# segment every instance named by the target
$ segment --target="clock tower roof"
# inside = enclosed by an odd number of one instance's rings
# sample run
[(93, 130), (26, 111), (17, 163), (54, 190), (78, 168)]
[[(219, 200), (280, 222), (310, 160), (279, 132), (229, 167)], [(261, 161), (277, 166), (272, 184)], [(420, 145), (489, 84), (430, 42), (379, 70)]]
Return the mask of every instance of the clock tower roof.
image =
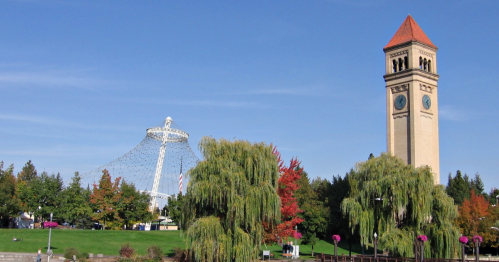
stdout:
[(412, 17), (413, 16), (409, 15), (407, 17), (395, 34), (389, 42), (384, 48), (384, 50), (395, 46), (409, 42), (419, 42), (429, 46), (433, 48), (437, 48), (426, 35)]

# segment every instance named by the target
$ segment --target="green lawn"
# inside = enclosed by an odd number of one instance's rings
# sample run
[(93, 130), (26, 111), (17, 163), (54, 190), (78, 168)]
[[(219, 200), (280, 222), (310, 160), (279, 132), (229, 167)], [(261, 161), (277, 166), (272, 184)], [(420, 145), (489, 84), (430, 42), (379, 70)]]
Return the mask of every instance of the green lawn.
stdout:
[[(152, 245), (156, 245), (163, 249), (166, 255), (173, 255), (173, 247), (185, 247), (184, 240), (181, 236), (180, 231), (123, 231), (81, 230), (62, 230), (56, 229), (52, 230), (51, 245), (52, 250), (57, 254), (63, 254), (65, 249), (69, 247), (75, 247), (81, 252), (109, 255), (117, 255), (122, 244), (129, 243), (140, 255), (145, 255), (147, 248)], [(25, 252), (36, 253), (39, 247), (45, 252), (48, 244), (49, 229), (0, 229), (0, 252)], [(318, 254), (322, 253), (329, 254), (334, 254), (334, 246), (332, 242), (320, 241), (314, 248), (314, 252)], [(281, 247), (277, 245), (268, 246), (266, 247), (262, 245), (261, 249), (270, 250), (277, 257), (281, 258)], [(311, 252), (311, 247), (306, 245), (300, 245), (300, 252), (302, 257), (306, 258), (310, 256)], [(348, 245), (344, 242), (340, 242), (338, 249), (338, 254), (343, 254), (348, 255)], [(353, 246), (352, 254), (360, 253), (360, 246)], [(22, 242), (13, 242), (12, 237), (23, 238)]]

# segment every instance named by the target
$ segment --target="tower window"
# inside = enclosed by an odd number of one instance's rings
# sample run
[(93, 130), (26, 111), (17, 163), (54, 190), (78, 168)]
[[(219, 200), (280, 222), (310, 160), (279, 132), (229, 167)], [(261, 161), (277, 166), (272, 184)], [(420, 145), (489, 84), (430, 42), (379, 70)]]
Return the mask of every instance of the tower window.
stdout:
[(422, 57), (419, 57), (419, 69), (423, 69), (423, 61)]
[(406, 55), (404, 58), (404, 66), (406, 70), (409, 68), (409, 63), (408, 58)]
[(423, 70), (426, 71), (427, 71), (427, 60), (425, 57), (424, 62), (423, 68), (424, 66)]
[(404, 65), (401, 58), (399, 58), (398, 61), (398, 71), (402, 71), (403, 69), (403, 65)]
[(393, 65), (393, 71), (394, 73), (397, 72), (397, 62), (395, 59), (392, 61)]

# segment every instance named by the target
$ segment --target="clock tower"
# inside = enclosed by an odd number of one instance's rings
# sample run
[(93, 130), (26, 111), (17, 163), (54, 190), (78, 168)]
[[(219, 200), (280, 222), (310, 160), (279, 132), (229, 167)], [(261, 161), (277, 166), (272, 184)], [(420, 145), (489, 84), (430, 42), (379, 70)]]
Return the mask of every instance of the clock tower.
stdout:
[(384, 47), (386, 68), (386, 73), (384, 77), (386, 83), (387, 141), (387, 151), (407, 163), (415, 167), (426, 166), (431, 167), (435, 184), (440, 184), (439, 163), (439, 143), (437, 82), (439, 78), (437, 71), (437, 59), (436, 54), (437, 48), (418, 25), (413, 18), (409, 15), (386, 46)]

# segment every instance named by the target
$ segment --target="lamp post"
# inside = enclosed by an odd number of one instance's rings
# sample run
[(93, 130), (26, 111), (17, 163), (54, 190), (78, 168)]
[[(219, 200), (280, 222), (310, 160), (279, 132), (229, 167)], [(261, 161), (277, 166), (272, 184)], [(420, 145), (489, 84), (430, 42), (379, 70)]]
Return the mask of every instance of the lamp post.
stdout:
[(377, 257), (377, 234), (375, 231), (374, 236), (374, 258), (376, 261)]
[(52, 254), (52, 252), (50, 248), (51, 237), (51, 233), (52, 223), (53, 213), (50, 213), (50, 219), (49, 232), (48, 247), (47, 251), (48, 257), (48, 261), (50, 261), (50, 258)]

